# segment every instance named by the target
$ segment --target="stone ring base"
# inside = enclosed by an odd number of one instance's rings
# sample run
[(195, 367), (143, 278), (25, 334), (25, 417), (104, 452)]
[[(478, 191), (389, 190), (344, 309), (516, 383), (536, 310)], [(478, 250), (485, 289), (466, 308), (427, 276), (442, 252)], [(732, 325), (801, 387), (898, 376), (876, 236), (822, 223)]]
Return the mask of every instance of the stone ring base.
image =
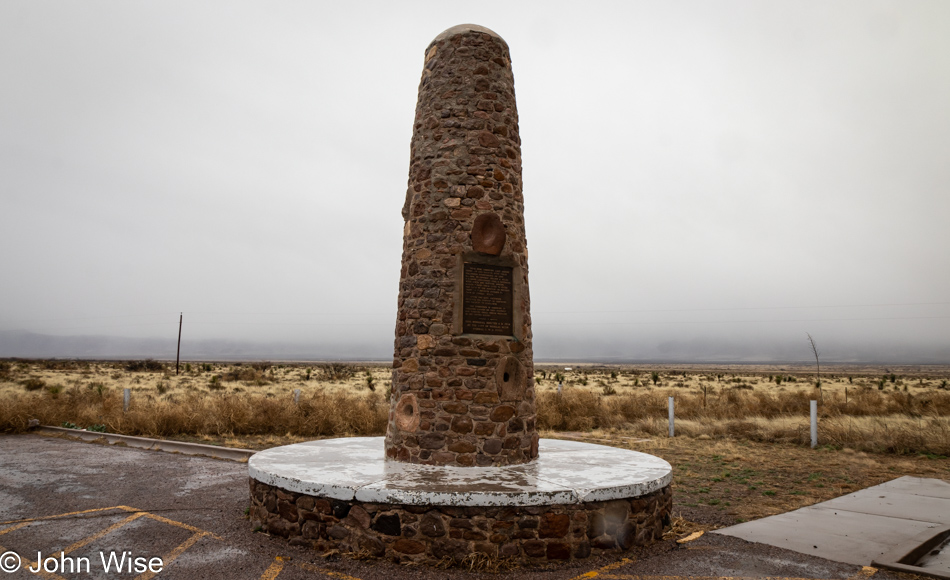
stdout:
[(324, 551), (332, 550), (428, 564), (461, 563), (479, 555), (525, 563), (582, 559), (609, 551), (621, 551), (659, 539), (669, 522), (672, 503), (670, 465), (662, 459), (638, 452), (570, 441), (540, 440), (540, 458), (529, 464), (500, 467), (460, 467), (408, 464), (384, 460), (383, 437), (322, 440), (275, 448), (255, 454), (249, 461), (252, 524), (271, 534), (288, 538), (290, 543)]

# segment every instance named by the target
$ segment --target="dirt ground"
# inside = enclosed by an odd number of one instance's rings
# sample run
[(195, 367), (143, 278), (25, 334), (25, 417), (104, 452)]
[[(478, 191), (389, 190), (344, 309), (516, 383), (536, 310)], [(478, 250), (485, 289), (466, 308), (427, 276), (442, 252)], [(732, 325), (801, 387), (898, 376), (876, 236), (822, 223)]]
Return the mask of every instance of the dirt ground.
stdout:
[(717, 441), (683, 438), (661, 439), (644, 441), (628, 440), (614, 445), (657, 455), (673, 465), (674, 516), (678, 522), (674, 527), (687, 534), (698, 529), (706, 530), (782, 513), (831, 499), (905, 475), (950, 480), (950, 459), (922, 455), (910, 456), (865, 453), (822, 447), (815, 449), (799, 446), (738, 441)]
[[(837, 497), (905, 475), (943, 479), (950, 482), (950, 458), (930, 455), (900, 455), (867, 453), (824, 446), (812, 449), (795, 445), (741, 441), (698, 439), (684, 437), (646, 439), (630, 434), (597, 431), (589, 433), (545, 432), (542, 437), (568, 439), (635, 450), (661, 457), (673, 466), (674, 527), (668, 538), (681, 538), (699, 530), (707, 531), (800, 508)], [(211, 442), (241, 448), (260, 449), (300, 442), (307, 438), (267, 436), (229, 439)], [(177, 438), (193, 442), (209, 443), (205, 438)]]

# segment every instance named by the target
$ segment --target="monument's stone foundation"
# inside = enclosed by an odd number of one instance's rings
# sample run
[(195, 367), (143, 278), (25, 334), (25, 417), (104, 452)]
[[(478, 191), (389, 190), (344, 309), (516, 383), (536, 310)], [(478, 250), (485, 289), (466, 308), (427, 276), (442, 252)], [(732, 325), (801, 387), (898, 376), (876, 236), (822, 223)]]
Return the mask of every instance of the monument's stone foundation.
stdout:
[(532, 461), (538, 454), (526, 240), (523, 213), (520, 141), (512, 71), (507, 43), (494, 32), (475, 25), (461, 25), (441, 33), (426, 49), (414, 123), (408, 185), (403, 213), (405, 221), (392, 380), (391, 414), (385, 442), (387, 459), (412, 463), (467, 466), (513, 465)]
[(252, 456), (250, 463), (251, 520), (265, 531), (322, 552), (332, 550), (429, 564), (465, 561), (476, 554), (525, 563), (582, 559), (609, 551), (621, 551), (659, 539), (669, 521), (671, 505), (671, 468), (664, 460), (637, 452), (575, 442), (541, 440), (541, 458), (529, 465), (481, 468), (401, 464), (383, 459), (382, 438), (355, 438), (319, 441), (271, 449)]
[(363, 552), (375, 557), (432, 564), (450, 561), (461, 563), (474, 554), (526, 562), (558, 561), (589, 558), (610, 551), (620, 551), (660, 539), (669, 520), (671, 494), (669, 486), (640, 498), (566, 505), (517, 507), (455, 506), (416, 506), (345, 501), (291, 492), (250, 479), (253, 518), (266, 532), (290, 539), (292, 544), (310, 547), (322, 552), (333, 550), (354, 553)]

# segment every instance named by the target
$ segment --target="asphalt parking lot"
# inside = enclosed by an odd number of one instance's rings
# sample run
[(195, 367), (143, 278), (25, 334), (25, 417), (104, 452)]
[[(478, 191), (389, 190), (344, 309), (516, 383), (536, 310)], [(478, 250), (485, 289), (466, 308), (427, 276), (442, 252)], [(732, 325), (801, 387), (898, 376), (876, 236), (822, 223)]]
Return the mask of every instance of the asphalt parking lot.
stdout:
[[(261, 579), (334, 578), (338, 580), (476, 578), (489, 575), (465, 570), (402, 566), (379, 560), (354, 560), (336, 555), (323, 556), (253, 530), (244, 513), (249, 504), (246, 463), (67, 440), (63, 438), (28, 434), (0, 436), (0, 578), (76, 578)], [(660, 580), (680, 578), (897, 578), (893, 573), (839, 563), (726, 536), (708, 534), (685, 544), (666, 541), (622, 555), (551, 568), (526, 568), (490, 575), (495, 578), (570, 580), (584, 578)]]

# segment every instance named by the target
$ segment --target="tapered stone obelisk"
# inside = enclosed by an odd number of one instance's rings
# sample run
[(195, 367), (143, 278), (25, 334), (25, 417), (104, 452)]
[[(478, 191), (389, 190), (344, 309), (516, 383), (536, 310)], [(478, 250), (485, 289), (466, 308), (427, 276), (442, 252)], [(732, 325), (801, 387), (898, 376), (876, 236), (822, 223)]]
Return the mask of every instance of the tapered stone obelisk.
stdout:
[(520, 138), (509, 49), (505, 41), (493, 31), (473, 24), (452, 27), (435, 38), (426, 50), (414, 122), (407, 195), (402, 214), (405, 221), (392, 380), (391, 412), (385, 440), (386, 458), (402, 462), (466, 466), (512, 465), (529, 462), (538, 456), (526, 245), (522, 190)]

